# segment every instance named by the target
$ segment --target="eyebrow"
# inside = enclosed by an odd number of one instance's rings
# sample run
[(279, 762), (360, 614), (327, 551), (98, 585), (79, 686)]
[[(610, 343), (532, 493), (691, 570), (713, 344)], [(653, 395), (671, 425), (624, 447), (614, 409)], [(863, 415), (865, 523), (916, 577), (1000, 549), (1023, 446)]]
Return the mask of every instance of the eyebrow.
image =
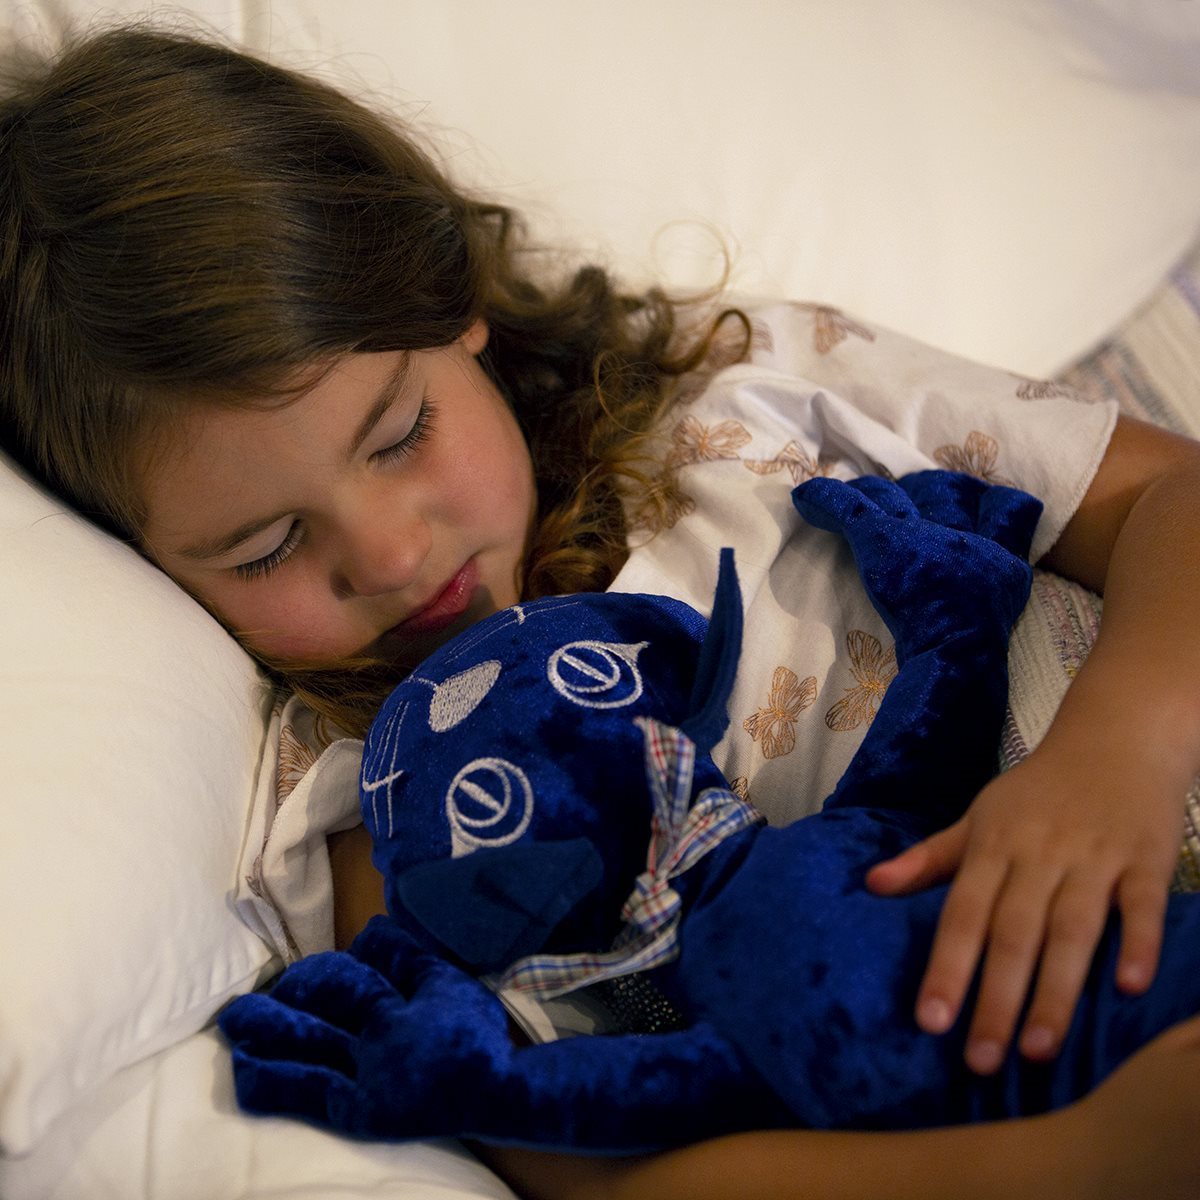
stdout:
[[(383, 384), (376, 398), (355, 431), (345, 451), (345, 457), (348, 461), (357, 453), (383, 417), (395, 402), (403, 388), (410, 371), (411, 354), (404, 350)], [(286, 509), (264, 517), (251, 519), (227, 533), (215, 535), (191, 544), (175, 552), (180, 556), (198, 560), (210, 560), (228, 553), (255, 535), (286, 517), (291, 510)]]
[(402, 351), (396, 365), (385, 381), (374, 403), (363, 419), (351, 440), (346, 452), (347, 460), (355, 455), (402, 391), (410, 370), (411, 354), (407, 351)]

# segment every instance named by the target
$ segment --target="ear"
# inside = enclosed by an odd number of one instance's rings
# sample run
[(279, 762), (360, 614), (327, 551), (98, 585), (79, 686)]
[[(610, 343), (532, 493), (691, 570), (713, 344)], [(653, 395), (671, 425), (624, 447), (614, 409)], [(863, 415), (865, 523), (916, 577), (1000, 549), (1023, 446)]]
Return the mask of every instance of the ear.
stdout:
[(696, 745), (701, 752), (708, 752), (719, 740), (728, 724), (728, 701), (732, 691), (740, 655), (743, 627), (743, 610), (732, 548), (723, 548), (720, 553), (719, 575), (714, 597), (710, 622), (701, 647), (695, 680), (689, 702), (688, 715), (679, 727)]
[(555, 926), (595, 887), (602, 877), (601, 858), (589, 840), (581, 838), (559, 842), (527, 843), (480, 849), (466, 856), (419, 864), (402, 874), (395, 883), (395, 900), (440, 943), (469, 965), (480, 970), (498, 969), (541, 949)]
[(482, 318), (476, 318), (464, 333), (458, 339), (471, 356), (478, 356), (486, 346), (489, 338), (490, 331), (487, 322)]

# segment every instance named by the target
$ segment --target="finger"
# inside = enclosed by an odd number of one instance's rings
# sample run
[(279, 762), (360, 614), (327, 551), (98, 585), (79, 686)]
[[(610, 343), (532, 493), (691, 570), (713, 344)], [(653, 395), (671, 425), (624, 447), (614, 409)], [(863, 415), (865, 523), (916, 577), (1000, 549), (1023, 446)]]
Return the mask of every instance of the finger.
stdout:
[(873, 866), (865, 876), (868, 889), (880, 895), (897, 895), (910, 893), (952, 877), (962, 862), (968, 836), (967, 823), (960, 821), (910, 847), (896, 856)]
[(980, 534), (993, 540), (1023, 560), (1028, 557), (1037, 523), (1042, 511), (1042, 504), (1026, 493), (1005, 487), (991, 487), (983, 494), (980, 501), (977, 530)]
[(1147, 870), (1131, 870), (1122, 877), (1117, 886), (1117, 902), (1122, 918), (1121, 946), (1116, 972), (1117, 985), (1124, 992), (1135, 995), (1144, 992), (1153, 981), (1161, 951), (1167, 899), (1167, 885), (1154, 872)]
[(218, 1024), (224, 1036), (249, 1059), (261, 1061), (303, 1061), (338, 1072), (354, 1073), (353, 1038), (341, 1028), (261, 994), (250, 994), (238, 998), (219, 1015)]
[(1046, 933), (1047, 916), (1058, 880), (1039, 871), (1018, 869), (1011, 874), (996, 905), (988, 935), (986, 953), (980, 987), (967, 1040), (966, 1059), (968, 1066), (978, 1074), (989, 1074), (998, 1069), (1008, 1051), (1020, 1011), (1026, 998)]
[(245, 1111), (265, 1115), (289, 1115), (310, 1118), (330, 1112), (331, 1105), (353, 1094), (352, 1081), (336, 1070), (323, 1065), (292, 1061), (266, 1061), (240, 1047), (235, 1047), (231, 1055), (236, 1096), (240, 1107)]
[(346, 952), (333, 951), (307, 957), (287, 968), (271, 990), (269, 997), (281, 1006), (308, 1013), (357, 1035), (383, 1000), (396, 1000), (397, 992), (393, 985), (370, 966), (362, 963)]
[(853, 520), (858, 520), (874, 510), (874, 506), (858, 491), (845, 482), (822, 476), (817, 476), (798, 485), (792, 492), (793, 505), (805, 521), (817, 528), (832, 532), (842, 532)]
[(918, 518), (920, 514), (906, 491), (896, 483), (880, 476), (872, 476), (868, 475), (857, 478), (849, 482), (849, 486), (868, 499), (887, 515), (902, 518)]
[(916, 1019), (921, 1029), (934, 1034), (943, 1033), (954, 1023), (982, 952), (994, 904), (1007, 873), (1007, 865), (998, 859), (976, 859), (965, 865), (948, 893), (935, 935), (929, 963), (918, 992)]
[(975, 477), (960, 474), (926, 471), (903, 477), (899, 483), (909, 494), (922, 517), (937, 524), (969, 533), (975, 528), (980, 494), (987, 490), (987, 485)]
[(1073, 876), (1065, 880), (1054, 899), (1047, 925), (1046, 940), (1033, 999), (1020, 1037), (1020, 1051), (1028, 1058), (1041, 1061), (1049, 1060), (1057, 1053), (1070, 1024), (1107, 919), (1110, 903), (1110, 888), (1095, 878)]
[(419, 986), (422, 976), (432, 963), (439, 961), (438, 957), (425, 949), (390, 916), (378, 916), (371, 919), (349, 948), (353, 957), (373, 968), (403, 993), (409, 994)]

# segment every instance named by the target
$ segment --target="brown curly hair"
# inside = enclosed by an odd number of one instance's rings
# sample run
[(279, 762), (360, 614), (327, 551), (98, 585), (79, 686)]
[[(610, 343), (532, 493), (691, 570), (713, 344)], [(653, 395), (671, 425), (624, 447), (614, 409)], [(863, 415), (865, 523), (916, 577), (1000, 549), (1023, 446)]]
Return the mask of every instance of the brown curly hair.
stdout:
[[(480, 316), (491, 328), (484, 364), (517, 415), (532, 455), (540, 504), (521, 587), (524, 597), (606, 587), (627, 555), (623, 500), (632, 486), (653, 497), (654, 460), (646, 440), (677, 379), (701, 366), (725, 315), (702, 305), (694, 316), (659, 290), (627, 295), (600, 266), (562, 271), (556, 258), (531, 246), (514, 212), (455, 186), (413, 134), (325, 84), (212, 41), (141, 26), (124, 26), (70, 42), (52, 61), (19, 64), (0, 101), (0, 439), (8, 453), (85, 515), (136, 546), (145, 515), (134, 464), (134, 446), (169, 425), (182, 404), (285, 404), (295, 393), (296, 372), (350, 353), (449, 346)], [(355, 664), (322, 672), (266, 661), (271, 672), (344, 727), (360, 733), (397, 674), (388, 664)]]

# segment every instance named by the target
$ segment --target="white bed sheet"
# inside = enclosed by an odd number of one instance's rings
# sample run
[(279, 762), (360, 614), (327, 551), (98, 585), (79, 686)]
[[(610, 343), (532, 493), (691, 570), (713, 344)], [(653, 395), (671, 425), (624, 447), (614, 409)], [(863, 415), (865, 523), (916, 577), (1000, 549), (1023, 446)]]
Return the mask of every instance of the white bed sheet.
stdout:
[(291, 1120), (247, 1117), (236, 1110), (228, 1052), (219, 1035), (209, 1028), (121, 1072), (57, 1122), (29, 1156), (0, 1159), (0, 1196), (5, 1200), (268, 1200), (354, 1200), (367, 1196), (380, 1200), (513, 1200), (513, 1193), (491, 1172), (456, 1143), (373, 1144), (348, 1140)]

